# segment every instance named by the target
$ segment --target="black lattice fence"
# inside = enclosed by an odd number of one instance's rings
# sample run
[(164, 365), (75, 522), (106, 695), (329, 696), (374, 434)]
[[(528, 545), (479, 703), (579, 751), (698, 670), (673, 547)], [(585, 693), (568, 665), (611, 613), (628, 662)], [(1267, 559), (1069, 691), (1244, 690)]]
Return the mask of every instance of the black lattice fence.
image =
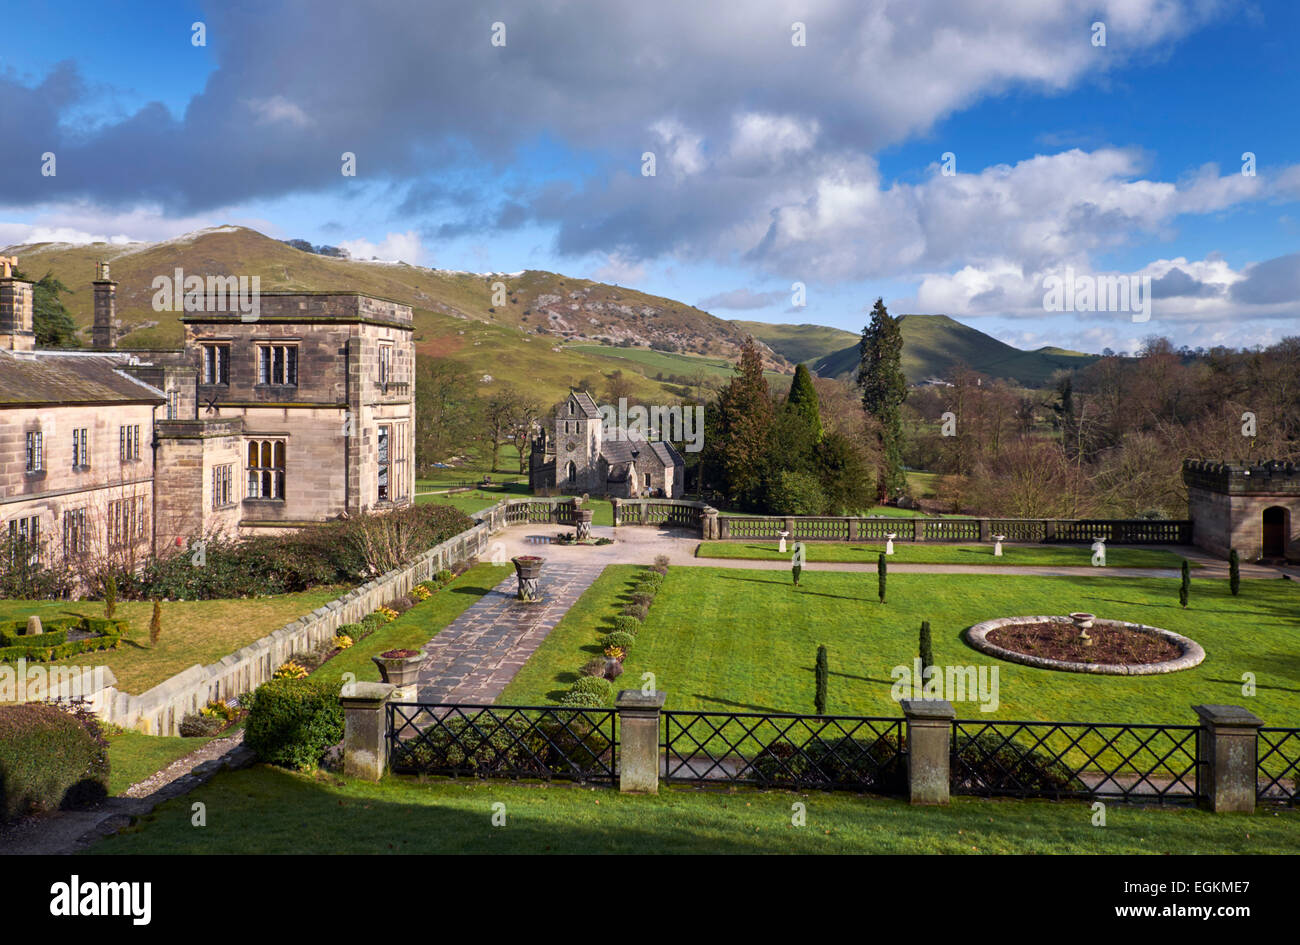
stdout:
[(1295, 805), (1300, 803), (1300, 728), (1276, 728), (1262, 727), (1258, 731), (1256, 772), (1257, 770), (1257, 800)]
[(398, 773), (462, 776), (570, 780), (614, 784), (617, 747), (615, 709), (495, 706), (454, 704), (391, 703), (386, 706), (390, 767)]
[(1193, 801), (1197, 798), (1198, 726), (1031, 722), (954, 721), (950, 766), (952, 793), (988, 796), (1076, 798), (1108, 798), (1146, 802)]
[(764, 787), (803, 788), (897, 794), (907, 793), (904, 724), (902, 719), (867, 717), (665, 711), (663, 715), (664, 778), (669, 781), (719, 785), (743, 784)]

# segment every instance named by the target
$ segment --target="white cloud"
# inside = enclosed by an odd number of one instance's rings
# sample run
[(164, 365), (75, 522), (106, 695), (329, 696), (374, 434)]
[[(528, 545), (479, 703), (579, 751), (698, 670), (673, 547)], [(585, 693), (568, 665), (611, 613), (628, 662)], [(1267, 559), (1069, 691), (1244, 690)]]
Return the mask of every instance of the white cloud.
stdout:
[(353, 259), (366, 260), (376, 259), (389, 262), (405, 262), (412, 265), (427, 265), (422, 241), (414, 229), (401, 233), (388, 232), (382, 241), (375, 243), (363, 238), (340, 241), (337, 245), (349, 251)]
[(643, 280), (646, 274), (646, 266), (642, 263), (629, 260), (617, 253), (604, 255), (604, 262), (592, 269), (590, 278), (597, 281), (626, 286), (630, 286)]
[(268, 97), (246, 100), (246, 105), (254, 115), (255, 124), (284, 124), (300, 129), (310, 126), (314, 122), (301, 107), (281, 95), (276, 95)]
[(40, 207), (27, 222), (4, 220), (5, 216), (17, 217), (27, 215), (15, 208), (0, 208), (0, 245), (46, 242), (59, 242), (81, 245), (96, 243), (124, 244), (165, 240), (220, 224), (232, 224), (250, 227), (272, 236), (277, 228), (265, 219), (247, 216), (232, 209), (219, 210), (210, 215), (170, 216), (159, 205), (143, 205), (124, 211), (102, 208), (88, 202), (74, 202)]

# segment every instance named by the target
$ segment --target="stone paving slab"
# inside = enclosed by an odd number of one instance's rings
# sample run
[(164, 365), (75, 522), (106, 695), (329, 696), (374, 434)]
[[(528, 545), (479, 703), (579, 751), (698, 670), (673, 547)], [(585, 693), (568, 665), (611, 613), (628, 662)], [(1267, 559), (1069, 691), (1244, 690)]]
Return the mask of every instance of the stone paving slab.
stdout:
[(420, 702), (492, 703), (560, 620), (603, 570), (605, 563), (558, 563), (548, 561), (543, 568), (541, 579), (542, 602), (526, 604), (515, 599), (517, 579), (511, 574), (421, 648), (425, 656), (417, 682)]

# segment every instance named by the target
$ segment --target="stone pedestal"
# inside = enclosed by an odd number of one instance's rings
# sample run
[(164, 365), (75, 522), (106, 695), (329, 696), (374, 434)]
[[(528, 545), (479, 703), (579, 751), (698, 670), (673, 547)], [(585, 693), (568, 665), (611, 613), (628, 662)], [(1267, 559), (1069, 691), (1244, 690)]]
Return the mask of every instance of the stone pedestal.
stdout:
[(346, 685), (340, 697), (345, 716), (345, 730), (343, 748), (343, 770), (345, 775), (375, 781), (382, 779), (387, 767), (387, 730), (384, 707), (394, 693), (395, 687), (389, 684), (363, 682)]
[(620, 754), (619, 775), (619, 791), (625, 793), (657, 793), (660, 768), (660, 717), (666, 694), (662, 691), (647, 693), (637, 690), (621, 690), (616, 697), (615, 706), (618, 712)]
[(1258, 730), (1263, 724), (1262, 720), (1243, 707), (1227, 705), (1194, 705), (1194, 709), (1200, 719), (1201, 729), (1198, 735), (1199, 765), (1197, 775), (1197, 789), (1204, 805), (1215, 812), (1254, 812), (1257, 792), (1256, 775)]
[(952, 725), (956, 712), (950, 702), (943, 700), (900, 700), (900, 706), (906, 719), (909, 795), (910, 803), (914, 805), (947, 805), (950, 797), (950, 760)]
[(711, 507), (705, 507), (702, 513), (702, 539), (706, 541), (716, 540), (720, 537), (718, 521), (718, 511)]
[(582, 509), (580, 508), (575, 511), (575, 534), (576, 540), (581, 541), (590, 539), (591, 535), (591, 526), (593, 515), (593, 511), (589, 509)]

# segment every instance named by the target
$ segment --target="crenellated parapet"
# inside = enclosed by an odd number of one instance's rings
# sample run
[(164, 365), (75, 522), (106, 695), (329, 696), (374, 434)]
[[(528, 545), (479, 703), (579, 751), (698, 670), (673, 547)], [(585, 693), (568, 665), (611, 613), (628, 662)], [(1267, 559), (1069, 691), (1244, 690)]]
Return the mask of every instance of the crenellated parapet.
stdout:
[(1276, 460), (1262, 461), (1255, 463), (1228, 463), (1188, 459), (1183, 462), (1183, 481), (1189, 487), (1226, 495), (1300, 495), (1300, 464)]

